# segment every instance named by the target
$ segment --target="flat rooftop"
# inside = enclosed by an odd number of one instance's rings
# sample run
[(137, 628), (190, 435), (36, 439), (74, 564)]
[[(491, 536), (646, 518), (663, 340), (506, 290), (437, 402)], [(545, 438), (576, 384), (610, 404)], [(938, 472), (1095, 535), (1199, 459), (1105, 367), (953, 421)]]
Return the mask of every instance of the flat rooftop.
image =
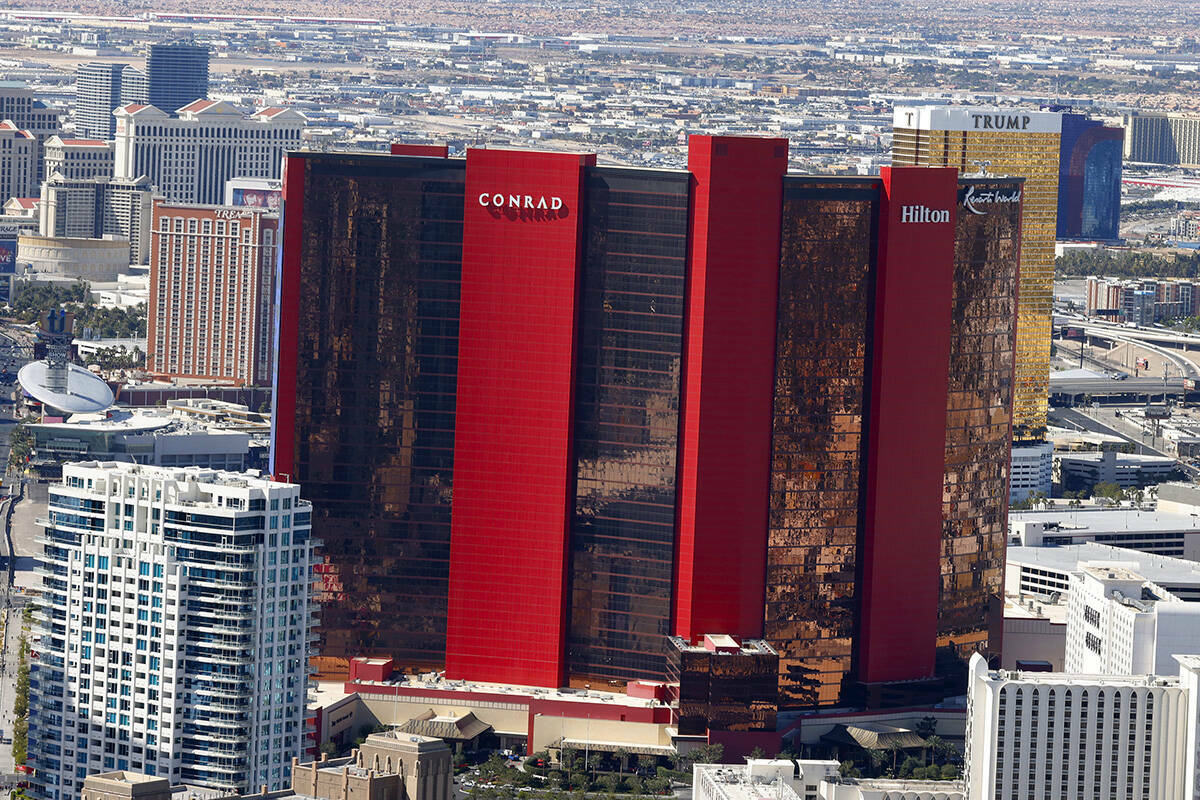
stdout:
[(1119, 565), (1103, 565), (1087, 564), (1082, 567), (1083, 572), (1102, 581), (1112, 580), (1123, 581), (1145, 582), (1145, 578), (1138, 573), (1126, 567)]
[(1007, 563), (1028, 566), (1064, 573), (1079, 572), (1086, 562), (1115, 562), (1133, 570), (1146, 580), (1161, 585), (1200, 585), (1200, 563), (1178, 558), (1147, 553), (1135, 550), (1090, 542), (1077, 544), (1039, 547), (1009, 546), (1007, 550)]
[(995, 681), (1018, 681), (1046, 685), (1063, 685), (1074, 686), (1101, 685), (1115, 687), (1168, 687), (1179, 686), (1178, 676), (1142, 675), (1105, 675), (1077, 673), (1060, 673), (1012, 670), (991, 670), (987, 673), (989, 679)]
[(703, 773), (717, 784), (719, 800), (799, 800), (799, 796), (793, 788), (786, 783), (780, 785), (774, 780), (755, 779), (748, 776), (746, 766), (724, 765), (704, 765)]
[(1009, 512), (1010, 529), (1020, 523), (1039, 523), (1047, 526), (1047, 532), (1051, 532), (1051, 526), (1057, 526), (1056, 534), (1064, 535), (1085, 535), (1136, 532), (1183, 532), (1200, 534), (1200, 518), (1185, 514), (1122, 508), (1081, 508)]
[(1009, 619), (1025, 619), (1034, 620), (1043, 619), (1053, 624), (1066, 624), (1068, 609), (1065, 602), (1052, 603), (1037, 597), (1031, 601), (1034, 608), (1029, 608), (1029, 603), (1011, 595), (1006, 594), (1004, 600), (1004, 618)]
[[(602, 691), (591, 689), (551, 689), (540, 687), (487, 683), (462, 680), (447, 680), (438, 675), (408, 675), (389, 679), (383, 682), (361, 680), (347, 681), (346, 686), (357, 687), (355, 691), (369, 692), (372, 686), (401, 688), (407, 690), (425, 690), (454, 693), (507, 695), (517, 702), (526, 699), (551, 700), (590, 703), (637, 708), (663, 707), (663, 702), (652, 698), (632, 697), (622, 692)], [(469, 707), (473, 701), (465, 699), (460, 702), (465, 707)]]

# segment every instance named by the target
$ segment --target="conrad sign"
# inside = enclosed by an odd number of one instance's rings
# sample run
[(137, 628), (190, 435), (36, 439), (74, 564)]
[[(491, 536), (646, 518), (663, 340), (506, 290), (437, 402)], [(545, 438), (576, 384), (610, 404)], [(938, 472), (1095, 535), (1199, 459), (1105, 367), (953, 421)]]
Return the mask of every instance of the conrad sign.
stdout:
[(503, 210), (534, 211), (550, 211), (559, 212), (564, 210), (564, 204), (562, 198), (558, 196), (495, 193), (483, 192), (478, 197), (479, 206)]

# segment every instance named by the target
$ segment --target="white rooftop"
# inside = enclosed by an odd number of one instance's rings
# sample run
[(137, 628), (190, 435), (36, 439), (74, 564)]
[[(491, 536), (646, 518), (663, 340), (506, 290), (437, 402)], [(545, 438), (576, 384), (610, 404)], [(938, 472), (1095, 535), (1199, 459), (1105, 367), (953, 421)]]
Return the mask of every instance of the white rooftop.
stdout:
[(442, 692), (485, 693), (507, 695), (519, 702), (521, 698), (538, 699), (549, 699), (640, 708), (650, 708), (663, 705), (661, 701), (650, 698), (632, 697), (622, 692), (591, 689), (556, 689), (508, 684), (499, 684), (461, 680), (446, 680), (437, 674), (431, 675), (408, 675), (382, 682), (356, 680), (352, 684), (362, 687), (362, 691), (370, 692), (369, 686), (396, 686), (408, 689), (422, 689)]
[(1129, 566), (1147, 580), (1166, 587), (1200, 585), (1200, 563), (1178, 558), (1153, 554), (1125, 548), (1088, 542), (1079, 544), (1039, 547), (1009, 546), (1006, 551), (1008, 564), (1026, 565), (1063, 573), (1077, 572), (1088, 562), (1112, 562)]
[(1063, 535), (1078, 535), (1102, 533), (1147, 531), (1183, 531), (1200, 533), (1200, 518), (1188, 514), (1157, 511), (1146, 511), (1130, 508), (1115, 508), (1085, 507), (1076, 509), (1067, 508), (1033, 511), (1011, 511), (1009, 517), (1010, 529), (1020, 523), (1039, 523), (1048, 527), (1057, 526), (1056, 533)]

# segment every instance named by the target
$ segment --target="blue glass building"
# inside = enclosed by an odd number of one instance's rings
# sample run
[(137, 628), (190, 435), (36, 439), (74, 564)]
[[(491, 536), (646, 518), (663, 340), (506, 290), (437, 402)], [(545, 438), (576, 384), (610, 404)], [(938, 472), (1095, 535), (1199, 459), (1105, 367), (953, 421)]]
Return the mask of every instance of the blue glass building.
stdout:
[(1082, 114), (1064, 113), (1062, 125), (1056, 238), (1110, 241), (1119, 239), (1119, 226), (1124, 128), (1105, 125)]

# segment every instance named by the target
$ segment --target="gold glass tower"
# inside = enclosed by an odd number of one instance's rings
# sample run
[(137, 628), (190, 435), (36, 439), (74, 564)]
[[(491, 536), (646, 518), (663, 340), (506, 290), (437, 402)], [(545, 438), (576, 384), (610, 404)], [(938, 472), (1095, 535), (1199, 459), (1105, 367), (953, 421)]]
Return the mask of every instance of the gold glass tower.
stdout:
[(1016, 442), (1041, 441), (1045, 433), (1047, 415), (1061, 122), (1061, 114), (1009, 108), (999, 109), (973, 107), (919, 106), (894, 109), (893, 164), (900, 165), (954, 166), (964, 173), (975, 173), (984, 167), (989, 174), (1025, 178), (1022, 219), (1022, 239), (1017, 316), (1013, 432)]

